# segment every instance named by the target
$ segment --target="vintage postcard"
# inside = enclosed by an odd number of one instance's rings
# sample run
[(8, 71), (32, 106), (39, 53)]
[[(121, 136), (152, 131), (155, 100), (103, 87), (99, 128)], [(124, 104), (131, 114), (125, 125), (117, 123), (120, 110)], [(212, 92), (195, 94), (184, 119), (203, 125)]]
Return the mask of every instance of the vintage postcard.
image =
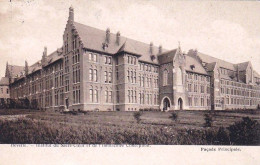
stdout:
[(155, 164), (225, 164), (260, 164), (259, 154), (260, 136), (260, 3), (256, 1), (207, 1), (135, 0), (131, 1), (115, 0), (111, 1), (77, 0), (0, 0), (0, 164), (82, 164), (87, 161), (96, 164)]

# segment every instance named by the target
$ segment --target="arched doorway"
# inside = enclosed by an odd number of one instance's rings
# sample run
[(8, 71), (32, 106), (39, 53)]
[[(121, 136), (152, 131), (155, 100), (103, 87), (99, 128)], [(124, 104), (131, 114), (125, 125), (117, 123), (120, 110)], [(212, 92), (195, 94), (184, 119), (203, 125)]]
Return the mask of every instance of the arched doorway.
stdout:
[(168, 98), (164, 98), (163, 103), (163, 111), (165, 111), (169, 110), (170, 106), (170, 102)]
[(183, 101), (180, 97), (178, 100), (178, 108), (179, 110), (183, 110)]

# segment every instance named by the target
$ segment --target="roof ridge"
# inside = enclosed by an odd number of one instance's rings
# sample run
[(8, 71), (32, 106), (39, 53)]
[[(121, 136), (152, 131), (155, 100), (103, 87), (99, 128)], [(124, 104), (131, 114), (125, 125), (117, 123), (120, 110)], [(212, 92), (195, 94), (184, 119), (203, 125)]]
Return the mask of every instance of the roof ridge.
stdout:
[[(127, 40), (131, 40), (135, 42), (142, 43), (143, 44), (150, 45), (150, 44), (145, 42), (130, 38), (130, 37), (123, 36), (119, 36), (126, 39)], [(97, 28), (84, 24), (77, 22), (74, 21), (74, 23), (84, 26), (97, 30), (104, 32), (105, 35), (105, 30), (104, 30)], [(114, 33), (110, 32), (110, 34), (116, 35), (116, 33)], [(158, 47), (159, 49), (159, 46), (155, 46), (153, 47)]]

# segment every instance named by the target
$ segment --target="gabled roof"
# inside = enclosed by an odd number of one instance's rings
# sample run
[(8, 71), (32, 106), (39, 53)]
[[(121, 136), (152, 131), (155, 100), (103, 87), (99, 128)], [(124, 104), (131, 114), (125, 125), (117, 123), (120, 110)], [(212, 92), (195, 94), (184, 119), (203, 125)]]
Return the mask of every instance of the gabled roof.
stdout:
[(159, 56), (163, 55), (167, 55), (165, 56), (169, 55), (173, 57), (174, 57), (177, 51), (177, 49), (171, 49), (173, 50), (169, 50), (164, 52), (159, 55)]
[(1, 86), (5, 86), (9, 85), (9, 78), (7, 77), (2, 77), (0, 80), (0, 84)]
[(186, 62), (185, 70), (188, 71), (197, 73), (201, 74), (208, 75), (208, 74), (202, 65), (196, 58), (189, 56), (185, 55), (187, 56), (185, 56)]
[(170, 62), (172, 62), (176, 54), (177, 50), (178, 49), (175, 49), (171, 50), (164, 52), (159, 55), (158, 56), (159, 63), (162, 64)]
[(207, 72), (208, 71), (213, 71), (215, 68), (217, 64), (218, 63), (215, 62), (211, 63), (206, 63)]
[(234, 64), (228, 62), (214, 57), (204, 54), (200, 52), (198, 52), (194, 50), (189, 50), (188, 54), (190, 55), (197, 56), (203, 61), (201, 62), (210, 63), (217, 62), (219, 67), (225, 68), (231, 70), (236, 71), (236, 69), (234, 65)]
[[(57, 50), (56, 52), (55, 50), (54, 52), (47, 56), (47, 65), (48, 65), (55, 62), (56, 61), (62, 58), (63, 58), (63, 56), (58, 54)], [(41, 60), (38, 61), (32, 65), (30, 66), (29, 67), (29, 74), (30, 74), (39, 70), (42, 68)]]
[(119, 46), (115, 41), (116, 41), (116, 35), (112, 33), (110, 33), (110, 39), (109, 46), (104, 50), (102, 47), (102, 43), (104, 43), (105, 42), (106, 32), (102, 30), (85, 25), (80, 23), (74, 22), (73, 25), (74, 25), (77, 32), (85, 48), (102, 52), (105, 52), (110, 54), (114, 54), (118, 52), (118, 51), (125, 42), (126, 39), (123, 37), (120, 38), (120, 42)]
[(260, 74), (255, 71), (254, 72), (254, 77), (260, 78)]
[(24, 74), (24, 66), (10, 65), (8, 65), (8, 69), (10, 73), (10, 75), (13, 79), (14, 78), (18, 76), (19, 77)]
[(251, 62), (246, 62), (237, 64), (235, 65), (238, 67), (238, 71), (242, 71), (246, 70), (248, 66), (250, 63)]
[[(116, 41), (116, 34), (112, 33), (110, 33), (110, 40), (107, 47), (104, 50), (102, 44), (105, 43), (106, 32), (102, 30), (85, 25), (75, 22), (73, 24), (85, 48), (88, 49), (106, 53), (113, 55), (121, 52), (125, 52), (137, 55), (141, 55), (140, 56), (139, 60), (151, 63), (156, 63), (157, 65), (158, 61), (155, 57), (155, 60), (152, 60), (150, 56), (151, 55), (150, 50), (150, 44), (148, 44), (138, 41), (121, 36), (120, 37), (120, 41), (119, 45)], [(159, 48), (155, 46), (153, 46), (153, 54), (156, 55), (159, 53)], [(167, 50), (163, 49), (162, 52), (166, 51)]]

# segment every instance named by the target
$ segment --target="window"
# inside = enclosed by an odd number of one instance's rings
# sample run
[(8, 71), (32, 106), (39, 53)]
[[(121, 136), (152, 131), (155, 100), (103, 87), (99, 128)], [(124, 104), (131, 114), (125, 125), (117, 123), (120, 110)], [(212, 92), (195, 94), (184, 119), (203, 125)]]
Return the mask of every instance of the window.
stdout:
[(89, 69), (89, 81), (93, 81), (93, 69)]
[(195, 106), (198, 106), (198, 98), (194, 98), (194, 102)]
[(93, 102), (93, 89), (90, 89), (89, 94), (90, 92), (90, 102)]
[(97, 70), (95, 68), (93, 71), (93, 81), (96, 82), (97, 82), (98, 78), (97, 80)]
[(182, 85), (183, 83), (183, 76), (181, 68), (177, 68), (177, 85)]
[(168, 84), (168, 71), (165, 69), (163, 73), (163, 86), (169, 85)]
[(109, 94), (108, 96), (108, 100), (111, 104), (112, 100), (112, 91), (109, 91), (108, 94)]
[(109, 72), (108, 75), (108, 83), (112, 83), (112, 72)]
[(191, 85), (192, 84), (188, 84), (188, 91), (191, 92), (192, 92)]
[(107, 104), (108, 100), (108, 91), (106, 89), (105, 94), (105, 101)]
[(221, 87), (221, 94), (224, 94), (224, 89), (225, 88)]
[(207, 94), (210, 94), (210, 86), (207, 86)]
[(108, 78), (107, 71), (104, 72), (105, 83), (109, 82), (108, 81)]
[(119, 91), (116, 91), (117, 95), (116, 98), (117, 96), (117, 103), (119, 103), (120, 102)]
[(158, 95), (154, 94), (154, 105), (158, 104), (157, 103), (157, 96)]
[(97, 62), (97, 54), (89, 53), (89, 61)]
[(210, 106), (210, 100), (211, 99), (207, 98), (207, 106)]
[(226, 104), (229, 104), (229, 98), (226, 98)]
[(201, 93), (204, 93), (204, 87), (205, 86), (201, 85)]
[(60, 90), (60, 105), (64, 105), (64, 95), (63, 90)]
[(93, 61), (96, 62), (97, 62), (97, 55), (95, 54), (93, 54)]
[(198, 90), (198, 87), (195, 83), (194, 85), (194, 92), (198, 92), (197, 88)]
[(97, 104), (98, 100), (98, 90), (94, 90), (94, 102), (96, 102)]
[(131, 100), (131, 93), (129, 89), (128, 91), (128, 101), (130, 104)]
[(198, 80), (198, 75), (195, 75), (195, 80)]
[(89, 56), (89, 61), (92, 61), (92, 53), (90, 53)]
[(192, 106), (192, 97), (188, 97), (188, 102), (189, 106)]
[(105, 64), (109, 64), (110, 66), (111, 62), (111, 57), (106, 56), (104, 57), (105, 61)]
[(76, 43), (77, 37), (75, 36), (73, 36), (73, 45), (72, 43), (73, 47), (73, 50), (76, 49)]
[(154, 88), (158, 88), (158, 79), (154, 79)]
[(201, 98), (201, 106), (204, 106), (204, 98)]
[(69, 76), (66, 76), (65, 79), (65, 92), (68, 92), (69, 90)]

